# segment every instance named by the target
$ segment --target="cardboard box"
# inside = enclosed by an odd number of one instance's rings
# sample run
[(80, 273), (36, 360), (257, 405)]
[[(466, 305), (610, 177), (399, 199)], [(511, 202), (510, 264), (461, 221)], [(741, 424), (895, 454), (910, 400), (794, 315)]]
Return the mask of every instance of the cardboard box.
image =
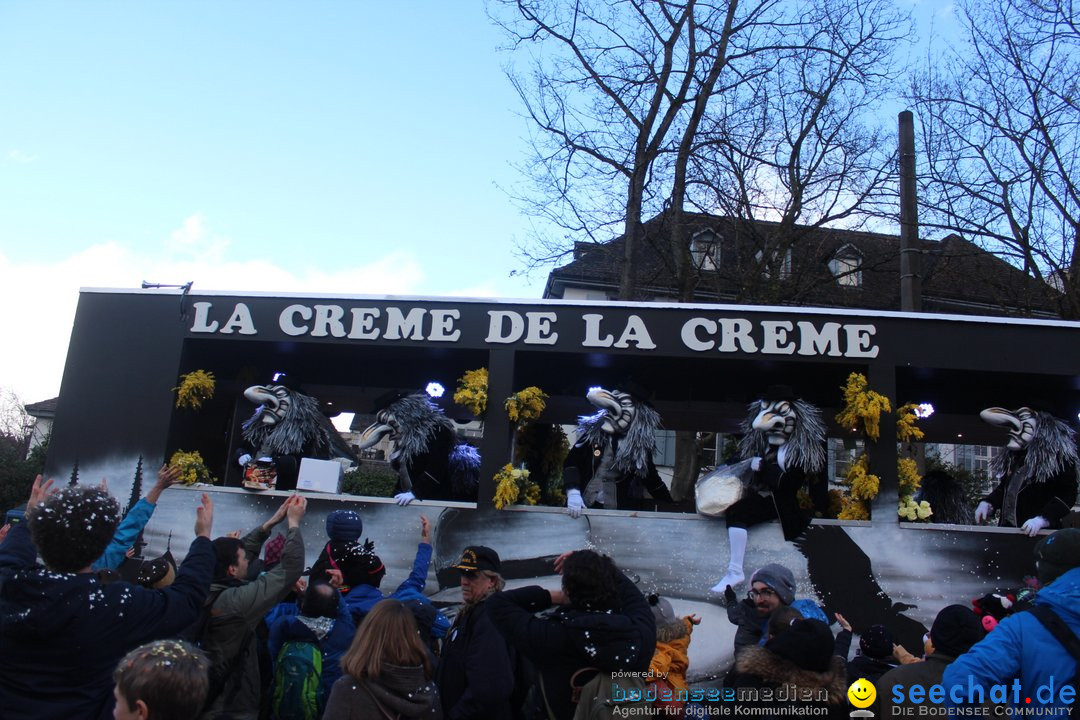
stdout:
[(304, 457), (301, 460), (296, 489), (301, 490), (336, 494), (340, 493), (343, 474), (342, 464), (336, 460), (322, 460)]

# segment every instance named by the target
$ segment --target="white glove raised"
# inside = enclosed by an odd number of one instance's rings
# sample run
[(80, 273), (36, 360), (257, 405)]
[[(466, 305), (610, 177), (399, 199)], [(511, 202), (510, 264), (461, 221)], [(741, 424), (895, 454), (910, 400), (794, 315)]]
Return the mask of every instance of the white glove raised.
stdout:
[(567, 513), (573, 518), (579, 518), (585, 506), (579, 489), (569, 489), (567, 492)]
[(750, 465), (751, 469), (755, 472), (760, 472), (762, 465), (762, 457), (752, 457)]
[(416, 499), (416, 496), (411, 491), (407, 491), (395, 495), (394, 498), (396, 503), (401, 506), (406, 506)]
[(237, 459), (238, 464), (243, 467), (250, 463), (252, 459), (251, 455), (246, 453), (242, 455)]
[(976, 524), (985, 524), (994, 508), (987, 501), (981, 501), (977, 507), (974, 514), (974, 520)]
[(1036, 516), (1025, 521), (1021, 527), (1021, 530), (1027, 535), (1031, 537), (1037, 536), (1040, 531), (1048, 527), (1050, 523), (1047, 519), (1041, 516)]

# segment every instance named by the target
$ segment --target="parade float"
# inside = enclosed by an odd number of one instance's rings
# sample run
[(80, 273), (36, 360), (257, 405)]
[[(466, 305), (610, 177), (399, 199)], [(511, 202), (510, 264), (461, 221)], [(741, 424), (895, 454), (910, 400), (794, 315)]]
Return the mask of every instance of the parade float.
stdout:
[[(747, 523), (746, 574), (771, 561), (793, 569), (800, 597), (811, 597), (858, 628), (884, 622), (913, 651), (940, 608), (1021, 584), (1033, 572), (1031, 527), (937, 523), (928, 502), (918, 500), (921, 442), (1006, 446), (1031, 417), (1055, 417), (1062, 426), (1074, 426), (1080, 401), (1080, 325), (1069, 322), (787, 307), (259, 294), (87, 289), (80, 294), (48, 458), (47, 473), (70, 482), (97, 483), (104, 476), (118, 497), (137, 496), (142, 473), (164, 462), (183, 463), (189, 486), (168, 489), (143, 536), (145, 558), (188, 545), (198, 491), (213, 493), (216, 534), (259, 524), (297, 483), (310, 502), (304, 528), (310, 564), (324, 541), (325, 514), (344, 507), (358, 511), (394, 582), (407, 574), (423, 513), (433, 522), (435, 558), (427, 590), (437, 602), (459, 598), (450, 564), (467, 544), (497, 548), (510, 586), (536, 582), (556, 587), (551, 562), (561, 551), (588, 546), (610, 555), (646, 590), (669, 597), (678, 613), (696, 612), (706, 618), (691, 644), (691, 676), (701, 679), (729, 663), (734, 630), (712, 585), (726, 570), (731, 550), (721, 511), (694, 513), (693, 496), (659, 502), (623, 501), (631, 486), (617, 485), (619, 503), (574, 501), (566, 492), (596, 496), (582, 476), (563, 487), (563, 466), (577, 427), (600, 426), (596, 413), (617, 412), (619, 397), (635, 395), (668, 431), (742, 436), (748, 413), (771, 386), (786, 385), (821, 412), (827, 436), (862, 450), (842, 484), (833, 483), (836, 506), (789, 542), (779, 522)], [(333, 480), (338, 467), (382, 466), (395, 482), (380, 496), (344, 494)], [(351, 442), (326, 433), (327, 418), (346, 412), (370, 419)], [(1005, 458), (996, 464), (1024, 477), (1007, 488), (1063, 477), (1064, 467), (1035, 470)], [(291, 391), (313, 401), (321, 416), (285, 426)], [(305, 463), (325, 473), (330, 462), (330, 483), (304, 484)], [(621, 459), (600, 445), (592, 453), (609, 474)], [(929, 404), (936, 412), (914, 425), (912, 408)], [(379, 441), (388, 449), (382, 462), (369, 459)], [(1032, 409), (1008, 417), (983, 410)], [(1067, 508), (1053, 519), (1054, 526), (1071, 521)], [(445, 389), (440, 398), (421, 394), (432, 387)], [(651, 462), (638, 443), (637, 464)]]

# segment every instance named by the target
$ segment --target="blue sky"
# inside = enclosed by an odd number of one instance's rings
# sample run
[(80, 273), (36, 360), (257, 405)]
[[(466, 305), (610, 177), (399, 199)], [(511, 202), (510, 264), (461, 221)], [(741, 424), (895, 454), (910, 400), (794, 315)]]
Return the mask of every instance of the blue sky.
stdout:
[[(540, 297), (545, 276), (515, 277), (514, 241), (529, 237), (530, 226), (503, 190), (522, 182), (513, 166), (526, 158), (529, 129), (501, 67), (510, 59), (496, 50), (502, 41), (479, 0), (328, 1), (307, 3), (6, 0), (0, 3), (0, 303), (6, 338), (15, 339), (0, 356), (0, 388), (11, 388), (27, 403), (57, 394), (79, 287), (138, 287), (140, 282), (195, 283), (195, 289), (526, 297)], [(921, 16), (949, 11), (945, 0), (923, 0), (912, 5)]]

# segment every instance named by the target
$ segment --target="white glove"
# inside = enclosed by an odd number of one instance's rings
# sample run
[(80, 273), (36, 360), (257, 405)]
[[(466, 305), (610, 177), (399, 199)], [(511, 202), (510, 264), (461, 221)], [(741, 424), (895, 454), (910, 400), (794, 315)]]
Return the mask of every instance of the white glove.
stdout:
[(239, 457), (237, 461), (240, 466), (243, 467), (250, 463), (252, 459), (251, 455), (245, 453)]
[(407, 491), (395, 495), (394, 498), (397, 504), (404, 507), (411, 503), (416, 497), (411, 491)]
[(1021, 530), (1030, 537), (1036, 536), (1042, 530), (1049, 526), (1049, 521), (1045, 518), (1041, 516), (1036, 516), (1025, 521), (1021, 527)]
[(751, 469), (755, 472), (760, 472), (762, 465), (762, 457), (752, 457), (750, 465)]
[(573, 518), (579, 518), (585, 506), (579, 489), (569, 489), (567, 492), (567, 513)]
[(985, 524), (994, 508), (987, 501), (981, 501), (977, 507), (974, 514), (974, 520), (976, 524)]

